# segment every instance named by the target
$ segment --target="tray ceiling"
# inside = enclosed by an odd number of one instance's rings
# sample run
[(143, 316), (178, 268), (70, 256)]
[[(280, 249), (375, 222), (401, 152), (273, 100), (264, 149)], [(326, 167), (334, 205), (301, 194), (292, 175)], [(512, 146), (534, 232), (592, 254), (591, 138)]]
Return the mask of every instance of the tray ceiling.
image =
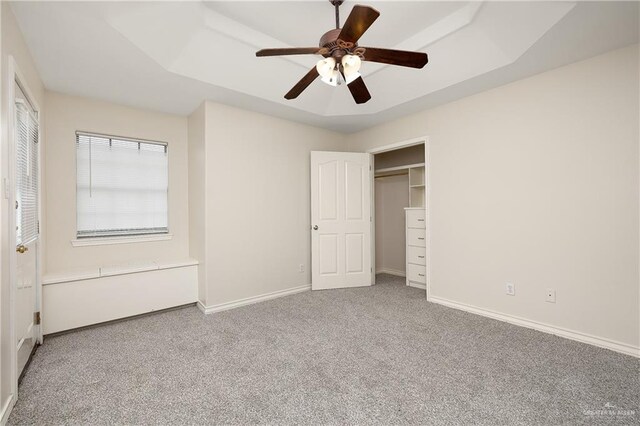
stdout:
[[(317, 80), (297, 100), (287, 101), (282, 97), (320, 58), (315, 56), (256, 58), (255, 51), (264, 47), (315, 46), (323, 33), (334, 27), (334, 10), (326, 0), (318, 1), (252, 2), (240, 1), (196, 2), (17, 2), (12, 6), (46, 86), (53, 90), (186, 115), (207, 99), (344, 131), (358, 130), (375, 123), (507, 82), (637, 41), (638, 33), (637, 4), (607, 2), (588, 5), (572, 2), (432, 2), (366, 1), (382, 14), (360, 41), (360, 45), (422, 51), (429, 53), (430, 62), (424, 69), (418, 70), (365, 62), (361, 71), (373, 98), (365, 105), (356, 105), (345, 87), (330, 87)], [(355, 2), (346, 1), (341, 8), (341, 22), (345, 20)], [(551, 44), (556, 52), (540, 51)]]

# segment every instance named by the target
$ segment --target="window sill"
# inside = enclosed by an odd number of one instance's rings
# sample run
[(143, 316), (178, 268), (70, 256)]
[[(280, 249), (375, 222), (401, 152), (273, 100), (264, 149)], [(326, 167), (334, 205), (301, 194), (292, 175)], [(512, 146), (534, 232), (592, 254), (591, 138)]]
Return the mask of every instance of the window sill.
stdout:
[(93, 246), (104, 245), (122, 244), (139, 243), (161, 241), (172, 240), (172, 234), (159, 234), (157, 235), (144, 235), (130, 236), (108, 237), (89, 238), (77, 239), (72, 240), (71, 243), (73, 247)]

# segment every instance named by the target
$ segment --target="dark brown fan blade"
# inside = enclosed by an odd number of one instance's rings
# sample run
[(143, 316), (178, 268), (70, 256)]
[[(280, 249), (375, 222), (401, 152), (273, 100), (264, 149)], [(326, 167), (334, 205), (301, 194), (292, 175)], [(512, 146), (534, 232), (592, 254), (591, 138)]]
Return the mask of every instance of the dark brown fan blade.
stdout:
[(319, 75), (315, 66), (283, 97), (289, 100), (297, 98), (301, 94)]
[(343, 26), (338, 38), (346, 42), (356, 43), (365, 32), (379, 16), (381, 14), (375, 9), (368, 6), (355, 5)]
[(305, 48), (279, 48), (263, 49), (256, 52), (256, 57), (273, 56), (292, 55), (311, 54), (315, 54), (321, 49), (318, 47), (307, 47)]
[(361, 104), (365, 103), (371, 99), (371, 96), (366, 86), (362, 77), (358, 77), (358, 78), (347, 85), (354, 99), (357, 104)]
[(388, 64), (416, 68), (422, 68), (428, 63), (428, 57), (426, 53), (422, 52), (415, 52), (395, 50), (365, 47), (364, 60), (367, 61), (383, 63)]

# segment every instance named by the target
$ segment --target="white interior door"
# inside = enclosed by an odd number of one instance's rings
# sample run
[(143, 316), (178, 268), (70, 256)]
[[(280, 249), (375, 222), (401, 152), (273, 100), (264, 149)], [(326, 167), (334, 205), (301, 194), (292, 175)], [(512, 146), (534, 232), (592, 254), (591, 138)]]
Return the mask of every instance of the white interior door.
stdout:
[(312, 290), (365, 286), (372, 284), (371, 241), (371, 155), (362, 153), (328, 152), (319, 152), (313, 151), (311, 157), (312, 286)]
[(16, 83), (15, 94), (15, 125), (14, 129), (15, 175), (15, 241), (16, 249), (14, 282), (16, 298), (15, 330), (17, 361), (17, 375), (21, 374), (38, 339), (39, 330), (35, 317), (37, 306), (37, 271), (39, 236), (39, 175), (39, 129), (38, 116), (26, 99), (20, 88)]

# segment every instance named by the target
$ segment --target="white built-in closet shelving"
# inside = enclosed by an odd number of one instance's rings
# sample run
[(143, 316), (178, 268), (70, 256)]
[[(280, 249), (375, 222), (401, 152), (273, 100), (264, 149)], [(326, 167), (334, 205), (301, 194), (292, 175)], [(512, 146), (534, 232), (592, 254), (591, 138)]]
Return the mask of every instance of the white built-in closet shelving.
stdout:
[(375, 170), (375, 177), (393, 176), (394, 175), (408, 174), (409, 190), (409, 207), (425, 207), (425, 163), (418, 163), (416, 164), (406, 165)]

